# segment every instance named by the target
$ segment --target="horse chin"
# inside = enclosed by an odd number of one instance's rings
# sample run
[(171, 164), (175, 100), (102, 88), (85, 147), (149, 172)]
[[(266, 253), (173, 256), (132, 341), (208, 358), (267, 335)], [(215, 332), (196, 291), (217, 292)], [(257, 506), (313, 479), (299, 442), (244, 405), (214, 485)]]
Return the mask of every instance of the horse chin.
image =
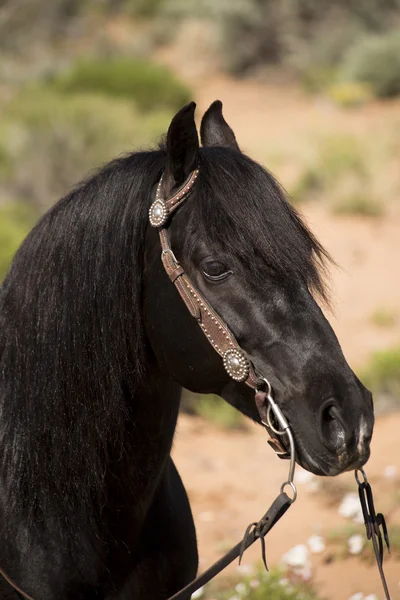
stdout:
[(370, 455), (370, 451), (369, 447), (361, 454), (357, 456), (345, 454), (340, 455), (336, 454), (325, 458), (318, 455), (314, 458), (304, 447), (298, 440), (296, 443), (296, 462), (304, 469), (318, 476), (336, 476), (348, 471), (353, 471), (362, 468), (368, 460)]

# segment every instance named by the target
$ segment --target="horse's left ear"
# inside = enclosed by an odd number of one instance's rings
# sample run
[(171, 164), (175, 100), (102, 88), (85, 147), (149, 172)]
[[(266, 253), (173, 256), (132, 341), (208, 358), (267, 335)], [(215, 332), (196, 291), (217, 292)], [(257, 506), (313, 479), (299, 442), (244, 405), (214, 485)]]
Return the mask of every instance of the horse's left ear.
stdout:
[(169, 196), (173, 188), (181, 185), (198, 166), (199, 142), (194, 116), (196, 104), (192, 102), (183, 107), (173, 118), (169, 127), (167, 135), (167, 160), (166, 167), (163, 179), (163, 190), (165, 196)]
[(222, 112), (222, 102), (216, 99), (210, 106), (204, 115), (201, 124), (200, 131), (201, 139), (203, 146), (214, 146), (225, 147), (240, 151), (233, 131), (224, 119)]

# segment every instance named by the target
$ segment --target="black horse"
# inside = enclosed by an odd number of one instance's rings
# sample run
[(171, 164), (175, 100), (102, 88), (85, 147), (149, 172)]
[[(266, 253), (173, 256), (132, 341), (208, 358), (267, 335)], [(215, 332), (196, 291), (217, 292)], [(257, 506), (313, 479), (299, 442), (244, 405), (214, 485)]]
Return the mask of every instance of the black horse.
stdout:
[[(194, 120), (194, 102), (182, 109), (171, 122), (165, 146), (155, 151), (135, 153), (112, 162), (53, 206), (36, 225), (17, 253), (0, 292), (0, 424), (1, 446), (0, 497), (0, 569), (34, 600), (116, 599), (165, 600), (196, 575), (198, 560), (194, 524), (185, 490), (170, 456), (182, 386), (199, 393), (217, 393), (250, 418), (259, 421), (252, 390), (230, 378), (161, 266), (158, 231), (148, 226), (148, 211), (163, 172), (162, 193), (167, 198), (199, 166), (199, 175), (190, 197), (170, 221), (169, 232), (173, 250), (198, 288), (230, 328), (257, 370), (272, 382), (275, 398), (293, 427), (299, 463), (316, 474), (333, 475), (361, 465), (368, 459), (373, 422), (372, 398), (346, 363), (336, 337), (313, 297), (326, 296), (321, 273), (328, 256), (304, 224), (271, 175), (239, 150), (234, 134), (222, 117), (221, 102), (214, 102), (201, 122), (201, 149)], [(0, 599), (22, 597), (2, 580)]]

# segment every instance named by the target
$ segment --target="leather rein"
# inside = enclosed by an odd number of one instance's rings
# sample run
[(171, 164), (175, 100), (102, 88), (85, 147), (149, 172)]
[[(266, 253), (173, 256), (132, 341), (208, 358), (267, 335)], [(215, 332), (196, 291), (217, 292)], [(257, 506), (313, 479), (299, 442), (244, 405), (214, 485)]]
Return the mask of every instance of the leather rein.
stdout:
[[(221, 356), (225, 370), (233, 380), (244, 383), (255, 391), (255, 402), (263, 425), (269, 435), (268, 442), (279, 457), (290, 460), (288, 479), (282, 483), (279, 494), (263, 517), (257, 522), (249, 525), (242, 540), (203, 573), (167, 600), (185, 600), (229, 565), (237, 557), (241, 559), (244, 551), (257, 540), (261, 541), (263, 562), (267, 569), (265, 550), (265, 536), (286, 512), (298, 495), (294, 482), (295, 460), (296, 456), (294, 439), (288, 422), (273, 398), (271, 385), (265, 377), (257, 375), (249, 358), (225, 323), (193, 284), (176, 258), (171, 247), (168, 230), (166, 226), (172, 214), (185, 201), (192, 190), (199, 172), (196, 168), (190, 175), (184, 184), (168, 200), (162, 197), (162, 177), (158, 184), (155, 199), (149, 210), (149, 219), (151, 226), (157, 228), (161, 246), (161, 260), (168, 277), (175, 286), (190, 313), (195, 319), (214, 350)], [(356, 476), (368, 539), (372, 539), (375, 554), (385, 593), (386, 599), (391, 600), (383, 571), (383, 544), (380, 529), (382, 527), (386, 544), (390, 552), (389, 541), (384, 517), (381, 513), (375, 514), (371, 489), (364, 471), (360, 468), (364, 481), (360, 481), (356, 472)], [(0, 568), (0, 574), (18, 594), (27, 600), (35, 600), (26, 593)], [(289, 486), (292, 490), (291, 497), (286, 494), (285, 489)], [(280, 439), (285, 436), (287, 449)]]

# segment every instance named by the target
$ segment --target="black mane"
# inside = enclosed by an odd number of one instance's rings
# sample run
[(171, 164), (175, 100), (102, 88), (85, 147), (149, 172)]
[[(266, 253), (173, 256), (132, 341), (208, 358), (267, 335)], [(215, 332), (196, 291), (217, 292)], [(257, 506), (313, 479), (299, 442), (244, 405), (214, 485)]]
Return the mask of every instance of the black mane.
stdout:
[[(4, 480), (13, 481), (13, 489), (6, 500), (7, 510), (24, 510), (24, 516), (40, 510), (52, 514), (59, 509), (80, 519), (94, 499), (100, 507), (104, 499), (100, 497), (109, 453), (116, 457), (122, 452), (129, 402), (139, 387), (143, 373), (141, 303), (142, 258), (147, 214), (153, 186), (162, 173), (165, 157), (163, 151), (136, 153), (112, 162), (61, 200), (45, 214), (28, 236), (17, 253), (0, 293), (0, 439)], [(36, 498), (33, 489), (44, 496)]]
[[(7, 498), (7, 510), (22, 510), (25, 516), (40, 511), (67, 512), (81, 520), (90, 512), (93, 498), (100, 507), (107, 460), (124, 452), (124, 434), (132, 400), (137, 394), (145, 367), (141, 316), (142, 258), (148, 210), (154, 185), (161, 175), (165, 162), (165, 150), (137, 153), (114, 161), (57, 203), (37, 224), (18, 251), (0, 293), (0, 401), (3, 480), (14, 481)], [(295, 278), (324, 296), (324, 289), (318, 269), (327, 255), (303, 223), (271, 175), (244, 155), (223, 148), (203, 148), (200, 153), (200, 175), (196, 184), (194, 202), (189, 202), (198, 231), (187, 231), (192, 243), (195, 234), (219, 243), (227, 252), (239, 256), (256, 278), (262, 264), (267, 263), (278, 276)]]

